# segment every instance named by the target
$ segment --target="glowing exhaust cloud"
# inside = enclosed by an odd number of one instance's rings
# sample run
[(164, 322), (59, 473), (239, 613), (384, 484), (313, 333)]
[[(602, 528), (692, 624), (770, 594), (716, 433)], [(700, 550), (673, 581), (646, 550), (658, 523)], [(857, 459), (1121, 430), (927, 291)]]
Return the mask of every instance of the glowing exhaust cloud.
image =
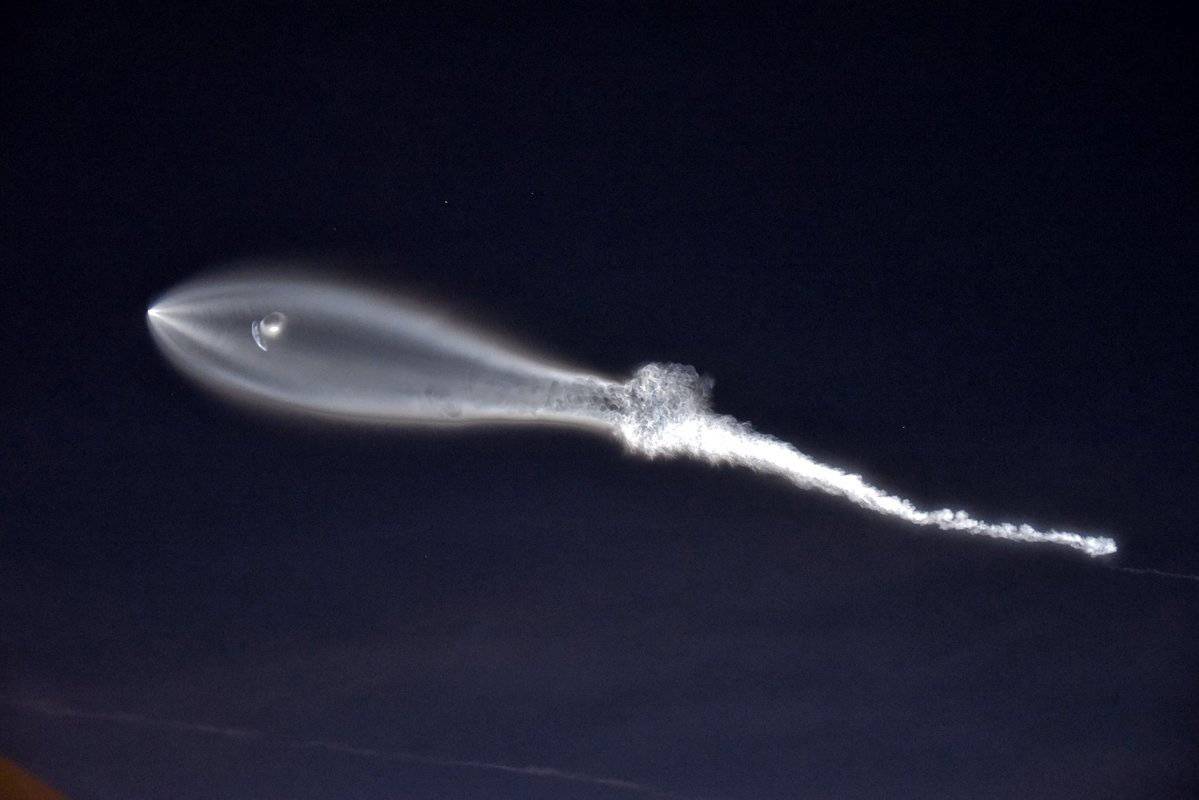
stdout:
[(928, 511), (870, 485), (860, 477), (817, 462), (793, 447), (730, 417), (713, 413), (710, 402), (711, 383), (690, 367), (673, 364), (645, 364), (625, 383), (556, 365), (516, 349), (415, 304), (317, 277), (258, 272), (201, 280), (169, 292), (147, 311), (148, 326), (161, 351), (182, 371), (212, 389), (235, 398), (280, 409), (339, 418), (394, 423), (456, 424), (493, 421), (566, 423), (612, 433), (631, 451), (646, 456), (688, 456), (712, 463), (734, 464), (782, 477), (799, 487), (838, 495), (863, 508), (921, 526), (1015, 541), (1053, 543), (1099, 556), (1116, 552), (1113, 539), (1057, 530), (1041, 531), (1025, 524), (989, 523), (950, 509)]

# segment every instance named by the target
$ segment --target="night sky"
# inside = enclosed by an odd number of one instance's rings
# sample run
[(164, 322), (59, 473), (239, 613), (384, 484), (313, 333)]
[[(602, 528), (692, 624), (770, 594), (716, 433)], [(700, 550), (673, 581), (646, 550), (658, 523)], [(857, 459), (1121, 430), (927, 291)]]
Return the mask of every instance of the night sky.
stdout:
[[(0, 481), (0, 751), (78, 800), (281, 800), (638, 797), (633, 789), (298, 745), (315, 740), (380, 752), (553, 769), (633, 782), (688, 798), (1176, 798), (1199, 792), (1199, 582), (1114, 567), (1199, 574), (1196, 364), (1196, 31), (1178, 4), (1014, 8), (941, 10), (842, 4), (766, 15), (597, 8), (550, 17), (504, 12), (481, 18), (423, 11), (107, 11), (53, 4), (9, 15), (0, 59), (3, 105), (3, 477)], [(625, 455), (613, 440), (568, 429), (507, 427), (445, 433), (312, 425), (230, 406), (183, 379), (153, 348), (144, 313), (157, 294), (223, 262), (254, 257), (321, 259), (486, 320), (493, 329), (584, 368), (619, 376), (652, 359), (687, 363), (716, 378), (715, 407), (926, 507), (966, 508), (977, 516), (1114, 536), (1122, 550), (1109, 559), (916, 529), (747, 471)]]

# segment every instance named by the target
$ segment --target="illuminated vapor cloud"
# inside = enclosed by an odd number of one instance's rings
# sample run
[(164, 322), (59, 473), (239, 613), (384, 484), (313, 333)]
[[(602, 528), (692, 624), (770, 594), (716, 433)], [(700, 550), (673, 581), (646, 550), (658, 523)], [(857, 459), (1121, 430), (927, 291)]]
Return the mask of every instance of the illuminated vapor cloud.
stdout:
[(210, 388), (236, 398), (280, 409), (339, 418), (394, 423), (448, 424), (496, 421), (565, 423), (612, 433), (631, 451), (648, 457), (686, 455), (711, 463), (734, 464), (783, 477), (795, 485), (840, 496), (863, 508), (923, 526), (1015, 541), (1052, 543), (1078, 549), (1094, 557), (1116, 552), (1113, 539), (1055, 530), (1040, 531), (1026, 524), (988, 523), (951, 509), (926, 511), (864, 482), (861, 477), (816, 462), (792, 446), (710, 409), (711, 383), (692, 368), (674, 364), (647, 364), (624, 383), (557, 365), (525, 353), (413, 303), (316, 277), (256, 272), (197, 281), (167, 293), (147, 311), (148, 327), (161, 350), (179, 369)]

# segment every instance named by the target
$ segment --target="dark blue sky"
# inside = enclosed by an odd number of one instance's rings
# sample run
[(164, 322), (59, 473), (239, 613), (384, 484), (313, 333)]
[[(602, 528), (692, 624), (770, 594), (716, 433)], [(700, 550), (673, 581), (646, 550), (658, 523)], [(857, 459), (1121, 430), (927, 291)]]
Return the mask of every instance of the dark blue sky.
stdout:
[[(0, 749), (76, 798), (327, 800), (338, 798), (617, 798), (631, 793), (557, 780), (291, 748), (304, 740), (611, 776), (696, 798), (1188, 798), (1198, 787), (1199, 584), (1108, 569), (1111, 564), (1199, 574), (1196, 367), (1196, 31), (1178, 5), (925, 10), (834, 5), (760, 15), (603, 9), (547, 17), (392, 11), (103, 12), (62, 3), (10, 16), (0, 57), (3, 80), (4, 459), (0, 498)], [(217, 263), (254, 255), (355, 259), (385, 282), (486, 316), (495, 327), (576, 363), (620, 376), (648, 359), (687, 362), (716, 378), (715, 407), (922, 504), (1115, 536), (1122, 551), (1111, 560), (918, 531), (749, 473), (623, 456), (611, 441), (570, 431), (509, 428), (444, 435), (315, 427), (248, 414), (197, 391), (156, 355), (143, 323), (153, 296)], [(253, 740), (30, 712), (15, 702), (263, 731)]]

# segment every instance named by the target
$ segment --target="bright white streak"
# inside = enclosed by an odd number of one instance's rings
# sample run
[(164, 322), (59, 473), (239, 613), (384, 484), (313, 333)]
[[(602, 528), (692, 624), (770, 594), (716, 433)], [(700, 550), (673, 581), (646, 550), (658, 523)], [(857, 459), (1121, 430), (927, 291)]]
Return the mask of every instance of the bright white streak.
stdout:
[(863, 481), (861, 477), (817, 462), (789, 444), (753, 430), (750, 425), (709, 410), (711, 383), (701, 378), (692, 367), (668, 364), (651, 364), (641, 368), (627, 385), (633, 400), (618, 427), (621, 438), (631, 450), (651, 457), (686, 455), (712, 463), (733, 464), (784, 477), (799, 488), (815, 489), (843, 497), (860, 507), (918, 525), (1014, 541), (1051, 543), (1079, 549), (1093, 557), (1114, 553), (1117, 547), (1112, 539), (1054, 530), (1043, 532), (1025, 524), (983, 522), (962, 511), (943, 509), (931, 511), (917, 509), (909, 500), (889, 494)]
[(651, 457), (686, 455), (712, 463), (733, 464), (784, 477), (799, 488), (815, 489), (843, 497), (860, 507), (918, 525), (1014, 541), (1051, 543), (1079, 549), (1091, 556), (1107, 555), (1117, 551), (1113, 539), (1054, 530), (1042, 532), (1026, 524), (989, 523), (974, 519), (964, 511), (945, 509), (930, 511), (917, 509), (909, 500), (889, 494), (863, 481), (861, 477), (817, 462), (789, 444), (753, 430), (751, 426), (726, 415), (717, 415), (708, 408), (710, 384), (701, 379), (692, 367), (666, 364), (651, 364), (642, 368), (628, 385), (634, 398), (642, 398), (631, 406), (637, 411), (620, 420), (620, 436), (631, 450)]
[(631, 451), (647, 456), (689, 456), (712, 463), (734, 464), (784, 477), (797, 487), (838, 495), (863, 508), (922, 526), (1013, 541), (1058, 544), (1100, 557), (1117, 551), (1113, 539), (1055, 530), (1041, 531), (1026, 524), (988, 523), (951, 509), (927, 511), (866, 483), (861, 477), (818, 463), (795, 448), (710, 409), (711, 384), (692, 368), (673, 364), (646, 364), (624, 383), (561, 367), (518, 351), (412, 303), (319, 278), (257, 272), (199, 281), (168, 293), (147, 312), (149, 327), (160, 348), (180, 369), (216, 391), (276, 408), (348, 419), (435, 424), (494, 421), (563, 423), (613, 432)]

